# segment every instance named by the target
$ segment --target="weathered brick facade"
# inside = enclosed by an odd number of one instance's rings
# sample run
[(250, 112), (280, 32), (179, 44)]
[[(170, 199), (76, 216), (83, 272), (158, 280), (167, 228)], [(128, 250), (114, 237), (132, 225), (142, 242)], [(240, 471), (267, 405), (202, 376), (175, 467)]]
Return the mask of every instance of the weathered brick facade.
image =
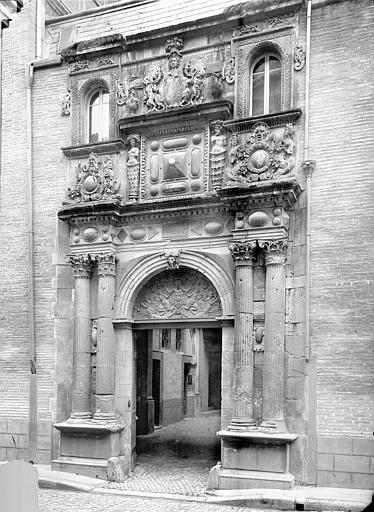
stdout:
[[(59, 434), (52, 424), (63, 422), (72, 415), (74, 311), (77, 300), (74, 279), (65, 255), (91, 252), (97, 259), (100, 251), (114, 248), (118, 256), (114, 310), (117, 357), (116, 407), (131, 427), (131, 412), (126, 409), (134, 394), (132, 369), (127, 365), (133, 356), (125, 312), (136, 298), (128, 296), (123, 283), (136, 290), (145, 283), (147, 264), (154, 274), (166, 270), (157, 261), (165, 257), (165, 239), (184, 266), (202, 265), (202, 272), (214, 283), (220, 273), (226, 277), (220, 288), (224, 320), (222, 327), (222, 429), (226, 429), (233, 417), (234, 313), (227, 304), (233, 303), (237, 260), (235, 264), (227, 247), (232, 240), (243, 242), (246, 236), (259, 247), (271, 230), (261, 226), (252, 237), (248, 212), (265, 211), (272, 230), (281, 222), (289, 245), (285, 271), (284, 344), (285, 349), (284, 412), (288, 433), (298, 435), (290, 444), (290, 470), (299, 484), (370, 489), (373, 485), (374, 355), (373, 326), (373, 218), (371, 162), (374, 156), (373, 124), (373, 41), (374, 5), (370, 0), (316, 1), (312, 2), (309, 98), (309, 158), (317, 162), (311, 180), (310, 339), (305, 341), (306, 281), (306, 185), (304, 169), (306, 70), (293, 67), (296, 44), (306, 45), (306, 2), (265, 2), (256, 10), (250, 0), (243, 9), (238, 1), (152, 3), (147, 6), (130, 6), (122, 2), (98, 10), (46, 21), (42, 59), (35, 60), (37, 13), (30, 0), (2, 32), (2, 99), (0, 229), (2, 233), (0, 291), (0, 460), (36, 457), (37, 462), (47, 463), (58, 457)], [(295, 200), (281, 203), (282, 213), (273, 213), (279, 203), (254, 202), (246, 212), (244, 232), (238, 205), (220, 209), (226, 199), (220, 190), (219, 201), (207, 194), (193, 207), (193, 198), (169, 207), (168, 213), (145, 211), (129, 203), (118, 215), (127, 221), (110, 224), (117, 213), (95, 213), (94, 208), (76, 213), (82, 205), (61, 209), (78, 163), (87, 161), (89, 150), (65, 149), (84, 145), (84, 93), (93, 77), (110, 83), (112, 137), (118, 142), (112, 158), (121, 193), (128, 197), (126, 136), (141, 131), (140, 154), (147, 155), (149, 139), (157, 137), (147, 124), (152, 117), (141, 100), (134, 114), (115, 100), (118, 47), (94, 68), (71, 69), (84, 58), (61, 61), (56, 54), (61, 29), (79, 24), (78, 41), (122, 33), (127, 39), (127, 48), (120, 53), (124, 77), (137, 76), (136, 94), (144, 93), (142, 80), (152, 65), (165, 62), (164, 41), (177, 34), (184, 38), (183, 55), (200, 62), (211, 51), (207, 74), (233, 54), (236, 58), (235, 86), (224, 82), (220, 99), (233, 104), (234, 113), (226, 114), (227, 132), (250, 133), (251, 127), (243, 91), (249, 91), (249, 72), (243, 64), (251, 47), (277, 43), (284, 53), (282, 111), (302, 111), (291, 120), (294, 126), (295, 179), (302, 193), (295, 191)], [(34, 297), (37, 401), (30, 392), (30, 328), (30, 317), (28, 155), (28, 133), (32, 133), (32, 211), (33, 255), (32, 282)], [(265, 349), (269, 293), (266, 297), (264, 250), (255, 263), (253, 293), (252, 327), (265, 326)], [(180, 120), (193, 132), (200, 131), (208, 169), (214, 141), (204, 106), (215, 99), (207, 94), (204, 102)], [(260, 348), (254, 355), (254, 389), (261, 403), (266, 360)], [(27, 121), (27, 85), (24, 69), (34, 60), (31, 98), (32, 126)], [(97, 296), (100, 278), (95, 270), (91, 282), (91, 319), (99, 318)], [(165, 138), (173, 120), (160, 114), (155, 129)], [(61, 115), (61, 98), (71, 89), (71, 115)], [(151, 191), (143, 177), (139, 206)], [(126, 433), (120, 440), (131, 451), (135, 441)], [(269, 124), (279, 138), (281, 121), (269, 120)], [(86, 226), (99, 232), (91, 243)], [(36, 433), (30, 418), (36, 412), (38, 420)], [(201, 260), (193, 260), (195, 252), (201, 252)], [(144, 119), (130, 126), (141, 113)], [(310, 343), (310, 357), (304, 347)], [(226, 167), (230, 164), (227, 146)]]

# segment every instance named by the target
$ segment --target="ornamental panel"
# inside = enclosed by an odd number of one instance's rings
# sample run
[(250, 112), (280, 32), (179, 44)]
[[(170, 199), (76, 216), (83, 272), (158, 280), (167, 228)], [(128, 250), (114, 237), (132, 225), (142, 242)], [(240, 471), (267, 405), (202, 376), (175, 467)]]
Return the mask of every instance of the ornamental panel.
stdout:
[(150, 281), (139, 294), (134, 305), (133, 313), (135, 320), (162, 319), (188, 319), (215, 318), (222, 315), (222, 308), (220, 299), (216, 290), (209, 280), (199, 272), (191, 269), (179, 269), (163, 272)]

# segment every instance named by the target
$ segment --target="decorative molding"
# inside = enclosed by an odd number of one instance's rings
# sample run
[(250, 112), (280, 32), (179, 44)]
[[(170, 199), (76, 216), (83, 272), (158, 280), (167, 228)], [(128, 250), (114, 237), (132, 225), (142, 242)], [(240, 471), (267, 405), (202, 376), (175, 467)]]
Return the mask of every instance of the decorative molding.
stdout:
[(306, 52), (301, 44), (297, 44), (296, 47), (294, 57), (294, 68), (297, 72), (298, 71), (302, 70), (305, 64), (306, 56)]
[(121, 34), (113, 34), (104, 36), (88, 40), (77, 42), (66, 48), (60, 53), (65, 62), (73, 62), (93, 56), (103, 59), (102, 55), (106, 55), (109, 53), (121, 52), (126, 49), (126, 38)]
[(252, 241), (248, 242), (238, 242), (230, 243), (228, 248), (234, 260), (236, 265), (253, 265), (256, 258), (257, 245), (257, 241)]
[(222, 180), (224, 171), (226, 164), (227, 138), (223, 124), (223, 120), (212, 121), (210, 125), (211, 131), (210, 161), (211, 181), (211, 187), (214, 192), (222, 188)]
[(162, 273), (145, 286), (138, 296), (135, 303), (134, 310), (134, 316), (137, 320), (141, 319), (158, 318), (166, 319), (177, 318), (215, 318), (222, 315), (222, 309), (220, 299), (216, 290), (212, 284), (200, 272), (190, 269), (181, 269), (166, 273)]
[(72, 188), (68, 187), (67, 200), (64, 204), (86, 202), (92, 201), (111, 200), (120, 201), (123, 197), (118, 193), (120, 186), (118, 181), (114, 176), (112, 159), (107, 155), (102, 163), (95, 153), (91, 153), (86, 164), (79, 163), (75, 170), (75, 182)]
[(295, 165), (293, 135), (294, 137), (294, 129), (292, 124), (287, 124), (281, 137), (279, 137), (272, 133), (266, 123), (257, 123), (252, 130), (246, 137), (246, 143), (240, 143), (238, 136), (234, 134), (231, 141), (231, 148), (229, 152), (229, 159), (230, 165), (227, 171), (230, 180), (226, 185), (226, 187), (234, 186), (238, 183), (243, 186), (259, 181), (266, 181), (281, 177), (290, 174)]
[(85, 254), (70, 255), (66, 257), (66, 263), (69, 263), (73, 269), (73, 273), (75, 278), (90, 278), (92, 274), (94, 261), (90, 254), (85, 253)]
[(61, 102), (61, 115), (64, 116), (68, 116), (70, 115), (71, 103), (71, 94), (70, 90), (67, 90), (63, 96)]
[(257, 123), (262, 122), (267, 124), (271, 128), (279, 127), (284, 126), (287, 124), (296, 122), (300, 118), (301, 114), (301, 109), (293, 109), (293, 110), (281, 112), (281, 113), (270, 114), (243, 118), (229, 119), (224, 122), (224, 126), (228, 129), (235, 133), (240, 133), (250, 131)]
[(265, 258), (265, 265), (272, 265), (270, 264), (282, 265), (285, 263), (287, 255), (288, 241), (284, 239), (279, 240), (259, 241), (258, 242), (259, 247), (264, 250)]
[(295, 13), (288, 13), (283, 15), (282, 15), (253, 23), (254, 24), (245, 24), (239, 27), (239, 34), (242, 35), (250, 33), (258, 33), (272, 30), (287, 27), (297, 21), (297, 17)]
[(93, 260), (97, 262), (98, 276), (115, 276), (116, 272), (116, 262), (118, 258), (117, 255), (111, 252), (102, 252), (104, 253), (96, 254), (92, 256)]

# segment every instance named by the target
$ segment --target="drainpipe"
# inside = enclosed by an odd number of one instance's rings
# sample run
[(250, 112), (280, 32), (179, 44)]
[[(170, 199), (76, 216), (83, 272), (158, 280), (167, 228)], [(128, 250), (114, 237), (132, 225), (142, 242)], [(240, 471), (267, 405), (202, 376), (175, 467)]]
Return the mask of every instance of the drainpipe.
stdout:
[(306, 47), (306, 69), (305, 102), (304, 131), (304, 160), (302, 164), (302, 168), (306, 176), (306, 263), (305, 306), (305, 333), (304, 356), (306, 361), (310, 361), (311, 355), (310, 330), (310, 252), (311, 238), (310, 227), (311, 205), (311, 180), (313, 172), (315, 168), (315, 161), (309, 159), (309, 108), (310, 86), (310, 52), (311, 30), (311, 18), (312, 0), (308, 0), (307, 7)]
[(28, 224), (27, 228), (28, 234), (28, 279), (29, 301), (29, 349), (30, 371), (29, 410), (29, 460), (36, 462), (37, 436), (37, 385), (36, 362), (35, 323), (34, 282), (34, 244), (33, 221), (33, 166), (32, 135), (32, 89), (33, 81), (34, 65), (31, 61), (26, 67), (26, 114), (27, 118), (26, 127), (26, 138), (27, 142), (26, 157), (27, 187), (27, 199), (28, 211), (27, 220)]

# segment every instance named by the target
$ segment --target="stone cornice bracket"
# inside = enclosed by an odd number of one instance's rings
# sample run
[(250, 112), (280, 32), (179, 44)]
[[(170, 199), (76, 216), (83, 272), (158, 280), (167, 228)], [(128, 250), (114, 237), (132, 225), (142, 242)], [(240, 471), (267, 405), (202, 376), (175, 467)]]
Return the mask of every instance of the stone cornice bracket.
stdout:
[(264, 250), (265, 258), (265, 265), (269, 265), (273, 264), (278, 265), (282, 265), (285, 263), (287, 256), (288, 241), (284, 239), (279, 240), (263, 241), (258, 242), (259, 247)]
[(69, 255), (66, 259), (66, 263), (68, 263), (72, 266), (74, 275), (75, 278), (82, 277), (90, 278), (92, 274), (94, 261), (90, 254), (84, 253), (86, 254)]
[(179, 249), (175, 251), (165, 252), (166, 263), (168, 271), (169, 270), (175, 270), (179, 269), (180, 264), (179, 259)]
[(228, 247), (234, 260), (236, 266), (244, 266), (242, 265), (252, 266), (256, 258), (255, 253), (257, 249), (257, 241), (250, 241), (248, 242), (240, 242), (230, 243)]
[(316, 162), (313, 160), (307, 160), (303, 162), (302, 163), (302, 168), (304, 173), (307, 178), (311, 178), (315, 169), (316, 165)]
[(98, 274), (100, 276), (115, 276), (116, 272), (116, 262), (118, 257), (115, 253), (111, 252), (102, 252), (104, 253), (97, 254), (93, 256), (94, 260), (97, 262)]

